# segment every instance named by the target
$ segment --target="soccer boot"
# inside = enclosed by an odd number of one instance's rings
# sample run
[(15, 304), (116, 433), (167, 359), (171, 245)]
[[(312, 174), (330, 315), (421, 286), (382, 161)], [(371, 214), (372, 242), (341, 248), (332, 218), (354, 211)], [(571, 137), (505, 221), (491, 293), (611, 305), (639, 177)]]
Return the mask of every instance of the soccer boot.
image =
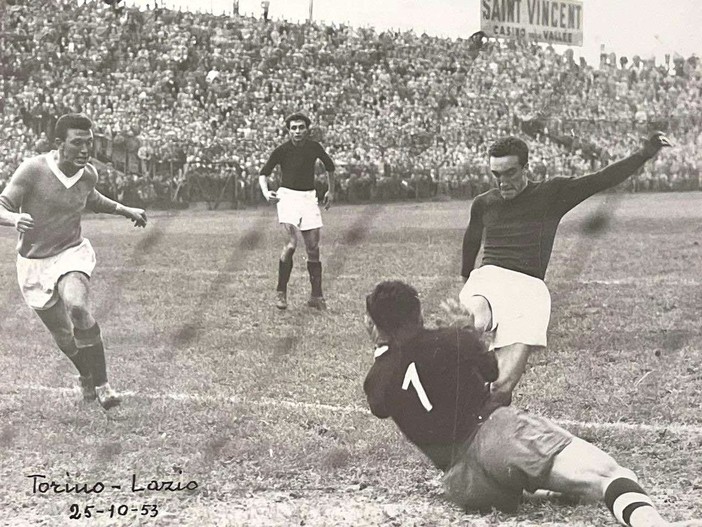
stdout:
[(118, 393), (112, 389), (108, 382), (102, 385), (95, 387), (95, 389), (98, 401), (102, 407), (106, 410), (114, 407), (119, 405), (122, 400)]
[(307, 302), (307, 306), (319, 310), (326, 310), (327, 306), (324, 297), (319, 297), (311, 296)]
[(287, 309), (288, 305), (287, 303), (286, 292), (284, 291), (277, 291), (276, 296), (276, 304), (275, 304), (278, 309), (283, 310)]
[(79, 376), (79, 382), (81, 393), (83, 397), (83, 401), (88, 402), (94, 401), (97, 397), (96, 389), (92, 380), (92, 376)]

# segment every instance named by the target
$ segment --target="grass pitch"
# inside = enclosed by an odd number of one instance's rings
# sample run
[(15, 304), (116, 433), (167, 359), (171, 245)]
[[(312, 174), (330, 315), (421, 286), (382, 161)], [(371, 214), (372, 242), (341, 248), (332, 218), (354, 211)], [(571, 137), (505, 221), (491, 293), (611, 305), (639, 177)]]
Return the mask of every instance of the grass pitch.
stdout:
[[(278, 256), (283, 242), (273, 207), (242, 211), (155, 213), (145, 231), (134, 229), (122, 218), (87, 216), (83, 230), (95, 247), (99, 261), (93, 279), (93, 304), (107, 344), (110, 376), (115, 387), (130, 392), (122, 407), (107, 414), (97, 406), (78, 404), (70, 364), (52, 344), (48, 333), (21, 299), (15, 279), (14, 231), (1, 231), (0, 275), (3, 285), (0, 324), (0, 427), (1, 525), (76, 525), (271, 526), (616, 525), (603, 506), (526, 503), (518, 515), (468, 516), (442, 500), (437, 472), (401, 437), (391, 422), (378, 421), (367, 413), (361, 384), (373, 357), (362, 323), (365, 295), (381, 279), (400, 278), (419, 289), (429, 324), (442, 299), (458, 295), (461, 245), (470, 203), (454, 202), (337, 207), (324, 214), (322, 249), (329, 311), (320, 314), (304, 306), (309, 289), (302, 243), (295, 256), (288, 311), (278, 312), (273, 305)], [(662, 512), (673, 520), (702, 516), (702, 331), (698, 322), (702, 297), (702, 211), (699, 193), (625, 196), (612, 202), (612, 213), (597, 231), (590, 228), (589, 218), (606, 197), (593, 198), (564, 218), (546, 279), (554, 299), (548, 351), (533, 356), (514, 404), (566, 422), (568, 428), (593, 442), (636, 471)], [(34, 493), (34, 482), (105, 485), (101, 493)], [(155, 479), (162, 490), (145, 489)]]

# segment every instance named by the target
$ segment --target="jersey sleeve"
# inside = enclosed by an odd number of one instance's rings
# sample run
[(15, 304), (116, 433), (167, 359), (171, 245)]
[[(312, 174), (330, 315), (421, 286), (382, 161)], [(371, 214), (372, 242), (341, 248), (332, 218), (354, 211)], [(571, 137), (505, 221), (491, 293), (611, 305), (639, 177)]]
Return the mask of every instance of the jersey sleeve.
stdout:
[(322, 162), (327, 172), (335, 172), (335, 166), (333, 161), (322, 146), (321, 144), (318, 144), (319, 151), (317, 156)]
[(377, 417), (383, 419), (389, 417), (389, 413), (386, 402), (386, 388), (389, 381), (387, 366), (384, 364), (387, 359), (381, 358), (377, 358), (366, 376), (364, 383), (364, 390), (371, 412)]
[(562, 214), (564, 214), (589, 197), (599, 192), (616, 186), (624, 181), (642, 167), (648, 158), (642, 152), (638, 152), (633, 155), (611, 164), (596, 172), (575, 178), (554, 178), (553, 183), (558, 196), (555, 202)]
[(94, 188), (88, 196), (86, 207), (96, 213), (104, 213), (111, 214), (115, 213), (118, 203), (106, 197)]
[(33, 186), (33, 175), (31, 162), (25, 162), (18, 167), (0, 196), (0, 205), (9, 211), (17, 213), (21, 210), (25, 197), (31, 190)]
[(275, 148), (264, 165), (259, 172), (260, 175), (269, 176), (271, 175), (274, 169), (280, 162), (280, 147)]
[(468, 277), (474, 268), (476, 259), (480, 249), (483, 233), (483, 214), (484, 204), (483, 199), (479, 195), (473, 202), (471, 207), (470, 218), (463, 240), (462, 251), (462, 266), (461, 275), (466, 278)]

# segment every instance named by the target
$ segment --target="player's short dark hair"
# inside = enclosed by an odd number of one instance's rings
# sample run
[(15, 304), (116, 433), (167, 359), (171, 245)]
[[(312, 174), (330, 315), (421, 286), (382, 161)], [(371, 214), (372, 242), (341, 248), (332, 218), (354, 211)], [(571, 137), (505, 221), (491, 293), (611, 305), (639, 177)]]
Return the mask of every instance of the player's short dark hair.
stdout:
[(523, 140), (515, 136), (507, 136), (496, 141), (491, 145), (488, 152), (490, 157), (504, 157), (513, 155), (517, 156), (521, 166), (525, 166), (528, 162), (529, 153), (528, 146)]
[(300, 112), (296, 112), (286, 117), (285, 122), (286, 129), (290, 129), (290, 123), (293, 121), (303, 121), (306, 123), (306, 127), (310, 129), (311, 121), (305, 114)]
[(68, 130), (71, 129), (78, 129), (88, 131), (92, 129), (93, 124), (91, 119), (84, 114), (78, 113), (63, 114), (57, 121), (54, 130), (54, 137), (63, 141), (66, 139)]
[(411, 286), (401, 281), (384, 281), (376, 285), (373, 291), (366, 298), (366, 307), (368, 314), (378, 329), (389, 334), (395, 333), (404, 326), (418, 323), (421, 315), (421, 305), (417, 291)]

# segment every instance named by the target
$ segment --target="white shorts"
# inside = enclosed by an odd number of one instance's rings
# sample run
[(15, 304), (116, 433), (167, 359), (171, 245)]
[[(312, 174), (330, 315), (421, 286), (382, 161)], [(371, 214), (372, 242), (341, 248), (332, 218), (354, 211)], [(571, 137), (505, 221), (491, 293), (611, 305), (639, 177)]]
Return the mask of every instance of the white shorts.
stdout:
[(487, 265), (472, 271), (459, 296), (461, 303), (466, 305), (471, 296), (482, 296), (488, 300), (492, 314), (492, 326), (490, 330), (494, 333), (491, 348), (499, 348), (517, 343), (535, 346), (546, 346), (548, 325), (550, 320), (551, 298), (548, 289), (542, 280), (522, 273), (491, 265)]
[(276, 192), (279, 199), (277, 204), (277, 208), (279, 223), (285, 223), (294, 225), (302, 231), (311, 230), (323, 227), (321, 213), (319, 208), (315, 190), (305, 191), (299, 191), (281, 187)]
[(17, 275), (20, 288), (26, 303), (35, 310), (41, 310), (51, 308), (58, 300), (57, 283), (62, 276), (70, 272), (81, 272), (90, 277), (96, 263), (96, 257), (93, 249), (88, 239), (84, 239), (81, 244), (65, 250), (54, 256), (37, 259), (30, 259), (17, 255)]

